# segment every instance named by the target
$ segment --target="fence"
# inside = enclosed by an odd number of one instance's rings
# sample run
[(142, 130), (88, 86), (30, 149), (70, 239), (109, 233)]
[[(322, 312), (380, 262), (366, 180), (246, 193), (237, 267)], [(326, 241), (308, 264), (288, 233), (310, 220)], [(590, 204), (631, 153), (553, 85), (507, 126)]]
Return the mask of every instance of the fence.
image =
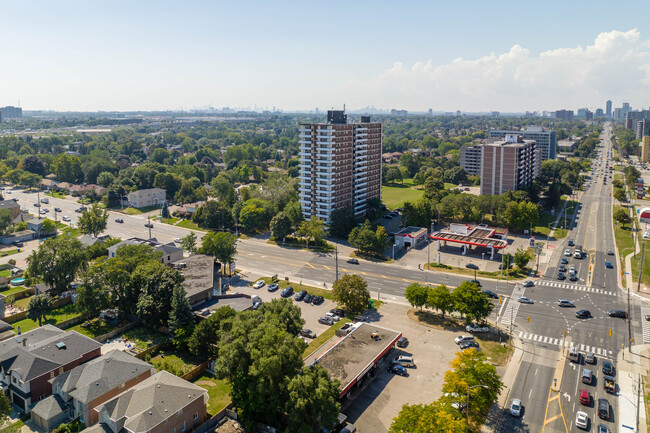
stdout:
[(95, 337), (94, 340), (102, 343), (109, 339), (110, 339), (117, 335), (127, 331), (131, 329), (140, 324), (140, 320), (135, 322), (133, 322), (102, 335)]
[(163, 346), (163, 343), (159, 343), (149, 347), (141, 352), (138, 353), (134, 355), (136, 358), (141, 359), (145, 359), (146, 355), (150, 354), (154, 351), (158, 349)]
[(61, 329), (66, 329), (70, 327), (74, 326), (86, 320), (86, 318), (82, 315), (80, 315), (61, 322), (55, 324), (55, 326)]
[(190, 371), (182, 375), (181, 378), (187, 380), (187, 381), (191, 381), (202, 374), (205, 370), (206, 372), (209, 362), (210, 361), (207, 361), (200, 364), (196, 367)]
[[(22, 311), (22, 312), (7, 316), (3, 320), (7, 323), (13, 323), (19, 321), (23, 319), (28, 315), (28, 311)], [(60, 298), (53, 301), (52, 306), (53, 309), (66, 305), (72, 302), (72, 300), (69, 296), (65, 298)], [(58, 323), (57, 326), (61, 326)]]
[(201, 425), (193, 432), (198, 433), (205, 433), (209, 431), (219, 424), (224, 417), (229, 416), (234, 419), (237, 419), (236, 414), (232, 409), (234, 405), (231, 403), (223, 409), (221, 411), (214, 415)]

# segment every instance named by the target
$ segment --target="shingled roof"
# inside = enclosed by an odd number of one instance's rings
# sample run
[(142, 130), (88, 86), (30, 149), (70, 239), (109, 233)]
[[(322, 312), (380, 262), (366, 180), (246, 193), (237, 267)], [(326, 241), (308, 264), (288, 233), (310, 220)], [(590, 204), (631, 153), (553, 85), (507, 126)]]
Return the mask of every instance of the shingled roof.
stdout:
[(204, 389), (165, 371), (162, 371), (134, 386), (113, 399), (95, 408), (101, 415), (104, 411), (116, 425), (118, 431), (125, 429), (136, 432), (147, 431), (175, 414), (190, 403), (199, 398), (204, 398), (207, 403), (207, 391)]
[(113, 350), (107, 354), (75, 368), (50, 380), (54, 389), (60, 386), (61, 392), (65, 393), (83, 403), (87, 403), (103, 395), (130, 380), (153, 368), (150, 364), (119, 350)]

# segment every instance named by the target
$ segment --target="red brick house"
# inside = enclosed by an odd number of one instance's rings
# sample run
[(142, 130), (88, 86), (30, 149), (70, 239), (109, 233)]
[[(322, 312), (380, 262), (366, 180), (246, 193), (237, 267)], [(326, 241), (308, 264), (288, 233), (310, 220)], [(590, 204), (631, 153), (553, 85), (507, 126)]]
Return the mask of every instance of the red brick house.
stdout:
[(32, 405), (52, 394), (52, 387), (49, 381), (54, 378), (70, 370), (101, 355), (101, 344), (75, 331), (64, 331), (52, 325), (47, 324), (41, 327), (1, 342), (0, 343), (0, 386), (14, 404), (22, 411), (29, 413)]

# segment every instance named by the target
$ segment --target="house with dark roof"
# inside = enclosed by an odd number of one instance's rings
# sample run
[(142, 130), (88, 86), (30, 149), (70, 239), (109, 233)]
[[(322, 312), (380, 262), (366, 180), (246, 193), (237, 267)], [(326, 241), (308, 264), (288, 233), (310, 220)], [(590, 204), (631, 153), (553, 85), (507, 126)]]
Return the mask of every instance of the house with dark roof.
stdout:
[(95, 237), (91, 235), (85, 234), (87, 235), (82, 235), (79, 239), (79, 240), (82, 244), (86, 248), (99, 243), (103, 243), (108, 239), (111, 237), (108, 235), (104, 235)]
[(23, 212), (21, 209), (20, 205), (16, 201), (12, 200), (6, 200), (2, 199), (1, 201), (0, 199), (0, 209), (5, 209), (9, 211), (11, 215), (12, 219), (13, 219), (19, 216)]
[(10, 399), (20, 410), (29, 413), (31, 409), (31, 405), (52, 394), (52, 388), (49, 380), (54, 378), (80, 365), (101, 355), (101, 344), (75, 331), (64, 331), (49, 324), (43, 326), (4, 341), (0, 342), (0, 387)]
[(49, 431), (68, 420), (77, 418), (87, 426), (98, 423), (98, 412), (93, 409), (155, 374), (156, 370), (148, 363), (119, 350), (114, 350), (102, 356), (77, 367), (50, 380), (52, 386), (53, 394), (37, 403), (31, 410), (32, 418), (37, 425)]
[(82, 433), (121, 433), (136, 432), (159, 433), (175, 433), (188, 432), (193, 430), (204, 422), (206, 418), (206, 407), (208, 400), (208, 394), (206, 390), (183, 379), (165, 371), (161, 371), (94, 409), (99, 415), (99, 423), (82, 431)]

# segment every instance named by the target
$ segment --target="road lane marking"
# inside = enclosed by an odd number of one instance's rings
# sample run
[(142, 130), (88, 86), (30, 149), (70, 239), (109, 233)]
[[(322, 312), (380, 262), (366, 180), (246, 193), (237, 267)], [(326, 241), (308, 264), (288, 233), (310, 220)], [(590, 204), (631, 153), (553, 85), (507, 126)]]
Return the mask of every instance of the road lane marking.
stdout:
[(553, 417), (548, 419), (543, 423), (546, 424), (547, 424), (561, 417), (559, 416), (561, 415), (557, 415)]

